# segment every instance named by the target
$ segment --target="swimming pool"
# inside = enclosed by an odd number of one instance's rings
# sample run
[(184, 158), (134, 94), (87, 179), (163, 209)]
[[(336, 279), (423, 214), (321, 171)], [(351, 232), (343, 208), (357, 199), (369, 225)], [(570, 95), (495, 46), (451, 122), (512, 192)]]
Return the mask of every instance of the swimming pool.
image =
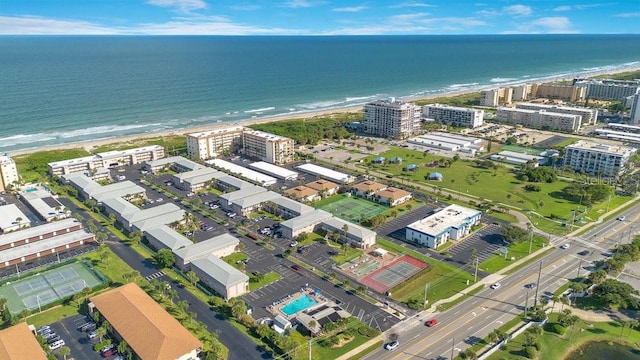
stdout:
[(285, 315), (289, 316), (306, 309), (318, 303), (313, 299), (306, 295), (303, 295), (285, 306), (281, 310)]

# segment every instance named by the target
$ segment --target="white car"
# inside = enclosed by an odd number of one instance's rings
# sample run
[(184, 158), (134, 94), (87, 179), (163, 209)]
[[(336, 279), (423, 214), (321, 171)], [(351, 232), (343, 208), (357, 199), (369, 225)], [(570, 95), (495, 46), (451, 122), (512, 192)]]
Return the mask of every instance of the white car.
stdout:
[(570, 244), (567, 243), (560, 246), (561, 249), (566, 249), (570, 248)]
[(619, 221), (623, 221), (627, 218), (625, 216), (621, 216), (616, 219)]
[(60, 347), (65, 346), (65, 341), (63, 340), (59, 340), (49, 345), (50, 349), (53, 350), (59, 349)]
[(399, 342), (397, 340), (395, 341), (390, 342), (386, 344), (385, 345), (385, 349), (388, 350), (394, 350), (399, 346)]
[(289, 246), (291, 247), (295, 247), (298, 246), (298, 242), (295, 241), (291, 243), (290, 244)]
[(497, 289), (501, 287), (501, 284), (499, 283), (495, 283), (490, 286), (492, 290), (493, 289)]

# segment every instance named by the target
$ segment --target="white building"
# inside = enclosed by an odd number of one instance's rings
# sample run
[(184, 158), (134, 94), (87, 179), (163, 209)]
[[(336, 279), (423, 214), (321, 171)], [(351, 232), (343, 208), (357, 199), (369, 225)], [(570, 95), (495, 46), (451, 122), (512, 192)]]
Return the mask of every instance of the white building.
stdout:
[(512, 164), (517, 165), (521, 165), (527, 163), (531, 161), (536, 161), (532, 164), (536, 167), (544, 164), (548, 161), (545, 157), (541, 156), (532, 155), (510, 151), (502, 151), (498, 153), (490, 155), (489, 158), (492, 160)]
[(269, 186), (274, 185), (277, 181), (277, 179), (273, 177), (264, 174), (236, 164), (220, 159), (212, 159), (205, 162), (217, 168), (222, 169), (230, 173), (246, 179), (255, 183), (265, 186)]
[(325, 179), (343, 184), (348, 184), (353, 182), (357, 179), (353, 176), (340, 172), (321, 166), (310, 163), (305, 163), (295, 167), (304, 172), (321, 177)]
[(324, 230), (330, 233), (338, 233), (340, 242), (349, 244), (351, 246), (366, 249), (376, 244), (376, 233), (363, 227), (335, 217), (323, 220), (321, 225)]
[(480, 224), (481, 212), (477, 210), (464, 207), (453, 204), (421, 220), (419, 220), (407, 226), (406, 231), (406, 240), (435, 249), (447, 242), (449, 239), (454, 240), (460, 239), (467, 235), (471, 232), (471, 226)]
[(250, 129), (243, 127), (236, 126), (227, 128), (195, 133), (187, 134), (187, 150), (190, 157), (204, 160), (216, 157), (222, 155), (226, 150), (233, 154), (242, 148), (242, 140), (243, 132)]
[(195, 259), (190, 262), (190, 267), (197, 275), (200, 281), (219, 294), (227, 300), (234, 297), (241, 296), (249, 292), (249, 278), (247, 275), (213, 255)]
[(428, 104), (423, 107), (423, 116), (428, 119), (432, 119), (445, 124), (460, 127), (475, 128), (483, 124), (484, 111), (475, 109), (461, 107), (457, 107), (439, 104)]
[(549, 113), (556, 113), (574, 115), (581, 115), (581, 125), (595, 125), (597, 121), (598, 114), (598, 110), (594, 109), (575, 107), (562, 106), (556, 105), (551, 105), (532, 103), (516, 103), (516, 109), (539, 110), (543, 110)]
[(499, 89), (495, 88), (493, 89), (481, 90), (480, 95), (480, 105), (483, 106), (490, 107), (494, 107), (498, 105), (499, 93)]
[(18, 230), (21, 228), (30, 226), (31, 222), (25, 214), (14, 204), (10, 204), (6, 205), (0, 206), (0, 233), (6, 233)]
[(629, 81), (605, 79), (600, 80), (594, 79), (587, 79), (576, 81), (575, 86), (586, 87), (586, 97), (590, 99), (607, 100), (622, 100), (627, 97), (632, 96), (640, 89), (640, 81)]
[(332, 217), (332, 215), (325, 211), (316, 209), (297, 217), (286, 220), (281, 223), (281, 229), (283, 238), (288, 239), (293, 239), (304, 233), (310, 233), (317, 229), (323, 221)]
[(111, 168), (119, 166), (137, 164), (159, 159), (164, 158), (165, 154), (163, 146), (153, 145), (133, 149), (112, 151), (95, 154), (90, 156), (48, 163), (49, 171), (51, 175), (60, 175), (101, 168)]
[(269, 163), (262, 161), (258, 162), (250, 163), (249, 167), (253, 169), (266, 174), (280, 179), (287, 180), (296, 180), (299, 174), (297, 172)]
[(420, 131), (421, 127), (420, 116), (420, 108), (417, 104), (398, 101), (393, 98), (390, 100), (375, 101), (364, 105), (364, 118), (361, 127), (365, 133), (383, 137), (396, 138), (406, 138)]
[(578, 132), (582, 124), (582, 116), (579, 115), (565, 114), (553, 112), (548, 112), (545, 110), (534, 110), (500, 107), (496, 113), (496, 121), (511, 124), (517, 124), (532, 128), (538, 128), (563, 131), (568, 132)]
[(640, 124), (640, 92), (639, 92), (635, 94), (634, 93), (632, 102), (630, 116), (632, 125), (633, 124)]
[(12, 185), (19, 183), (19, 177), (16, 165), (13, 159), (12, 159), (6, 154), (0, 157), (0, 191), (4, 191), (8, 189)]
[(256, 130), (243, 132), (243, 147), (242, 152), (245, 156), (258, 159), (275, 164), (286, 164), (294, 161), (294, 141), (289, 138), (260, 131)]
[(566, 147), (565, 146), (564, 165), (572, 167), (576, 171), (582, 171), (593, 174), (599, 174), (610, 177), (615, 177), (625, 172), (627, 163), (632, 155), (636, 153), (637, 149), (629, 147), (595, 143), (582, 140)]
[(196, 259), (210, 256), (214, 256), (220, 258), (230, 255), (235, 252), (240, 240), (229, 234), (225, 233), (197, 243), (191, 243), (187, 246), (176, 249), (173, 252), (175, 256), (177, 266), (182, 269), (185, 270), (190, 262)]

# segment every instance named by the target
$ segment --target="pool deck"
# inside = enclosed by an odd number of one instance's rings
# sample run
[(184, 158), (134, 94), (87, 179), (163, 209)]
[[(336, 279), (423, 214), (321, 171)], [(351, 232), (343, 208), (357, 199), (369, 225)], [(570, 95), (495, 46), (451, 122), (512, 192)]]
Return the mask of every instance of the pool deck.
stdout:
[[(296, 314), (318, 306), (326, 303), (327, 301), (326, 297), (320, 293), (316, 293), (314, 289), (309, 287), (304, 287), (298, 293), (290, 294), (272, 303), (272, 305), (267, 306), (267, 311), (268, 311), (275, 316), (280, 314), (290, 320), (296, 316)], [(304, 295), (306, 295), (317, 302), (317, 304), (312, 305), (309, 307), (293, 314), (288, 315), (282, 311), (282, 308), (298, 299)]]

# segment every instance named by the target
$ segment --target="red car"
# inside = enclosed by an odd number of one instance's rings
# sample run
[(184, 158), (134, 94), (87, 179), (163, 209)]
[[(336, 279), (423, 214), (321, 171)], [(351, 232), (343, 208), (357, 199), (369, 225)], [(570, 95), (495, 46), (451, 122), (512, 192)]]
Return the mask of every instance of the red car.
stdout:
[(425, 325), (428, 327), (432, 327), (436, 325), (437, 324), (437, 320), (435, 318), (433, 319), (432, 319), (426, 322)]
[(292, 266), (293, 269), (297, 271), (299, 271), (303, 268), (299, 265), (296, 264)]

